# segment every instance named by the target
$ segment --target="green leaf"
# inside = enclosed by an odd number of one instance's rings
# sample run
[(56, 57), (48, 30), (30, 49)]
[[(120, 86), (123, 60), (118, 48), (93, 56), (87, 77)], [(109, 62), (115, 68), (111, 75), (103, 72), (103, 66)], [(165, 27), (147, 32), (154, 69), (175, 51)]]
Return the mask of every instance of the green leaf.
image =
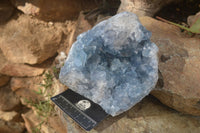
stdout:
[(190, 27), (190, 31), (193, 33), (200, 34), (200, 15), (196, 20), (194, 24)]
[(179, 24), (174, 23), (174, 22), (169, 21), (159, 17), (155, 17), (162, 21), (176, 26), (189, 32), (197, 34), (200, 34), (200, 16), (199, 16), (193, 25), (189, 28), (186, 27)]
[(38, 88), (38, 91), (33, 91), (37, 94), (42, 95), (43, 93), (42, 89), (40, 88)]

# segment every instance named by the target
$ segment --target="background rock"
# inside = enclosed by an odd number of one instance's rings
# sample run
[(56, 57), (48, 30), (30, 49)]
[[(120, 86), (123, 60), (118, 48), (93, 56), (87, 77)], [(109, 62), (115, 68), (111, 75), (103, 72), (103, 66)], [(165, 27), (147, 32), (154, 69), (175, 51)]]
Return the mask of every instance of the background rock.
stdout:
[(18, 113), (14, 111), (8, 112), (6, 112), (0, 111), (0, 119), (6, 121), (18, 121), (20, 116), (19, 115)]
[(0, 71), (1, 74), (9, 75), (10, 76), (23, 77), (28, 76), (28, 77), (32, 76), (36, 76), (41, 75), (44, 71), (44, 69), (40, 68), (36, 68), (28, 66), (29, 65), (19, 64), (15, 64), (11, 63), (10, 65), (9, 63), (5, 65)]
[(60, 28), (63, 32), (63, 35), (61, 43), (58, 50), (56, 51), (59, 53), (64, 51), (67, 55), (68, 53), (68, 52), (71, 47), (73, 43), (73, 38), (76, 25), (77, 21), (67, 21), (63, 24), (61, 24), (55, 23), (55, 26)]
[(14, 11), (14, 7), (11, 3), (10, 0), (1, 0), (0, 5), (0, 24), (1, 24), (7, 21), (12, 15)]
[(86, 16), (83, 11), (81, 11), (77, 20), (76, 26), (73, 38), (73, 42), (75, 42), (78, 35), (84, 32), (85, 30), (85, 32), (91, 29), (92, 27), (92, 26), (86, 18)]
[(91, 24), (85, 19), (85, 14), (83, 12), (82, 10), (79, 14), (77, 21), (70, 26), (68, 27), (70, 28), (65, 28), (69, 30), (63, 33), (68, 34), (67, 43), (68, 44), (67, 47), (66, 47), (62, 49), (66, 49), (65, 52), (68, 56), (69, 50), (70, 50), (72, 45), (76, 40), (76, 38), (79, 34), (92, 28)]
[(0, 89), (0, 110), (5, 111), (9, 111), (14, 109), (20, 106), (20, 101), (18, 97), (13, 93), (9, 86), (10, 85), (2, 87)]
[(160, 0), (152, 0), (154, 1), (150, 0), (121, 0), (121, 4), (118, 10), (118, 12), (120, 12), (127, 11), (132, 12), (138, 15), (139, 16), (149, 16), (153, 17), (154, 14), (158, 11), (164, 6), (172, 2), (177, 2), (181, 0), (164, 0), (166, 1)]
[(26, 99), (30, 100), (31, 99), (32, 101), (39, 100), (39, 99), (42, 100), (42, 97), (35, 92), (39, 90), (37, 89), (42, 87), (40, 85), (43, 79), (42, 80), (42, 76), (36, 76), (38, 77), (24, 78), (12, 78), (11, 81), (11, 88), (15, 93), (18, 97), (20, 97), (22, 104), (27, 105), (27, 102), (23, 101)]
[(65, 125), (63, 125), (63, 124), (59, 117), (56, 115), (57, 116), (50, 117), (48, 121), (51, 127), (57, 131), (59, 133), (67, 133), (67, 131)]
[[(54, 116), (50, 118), (49, 117), (48, 123), (45, 123), (41, 125), (41, 129), (39, 130), (43, 133), (66, 133), (65, 127), (62, 124), (60, 120), (59, 118), (58, 120), (58, 116)], [(23, 120), (24, 118), (26, 128), (29, 133), (32, 133), (32, 131), (41, 121), (37, 115), (32, 111), (30, 111), (24, 114), (22, 114)]]
[(24, 124), (23, 123), (11, 122), (7, 122), (3, 120), (0, 119), (0, 132), (3, 133), (23, 133), (25, 129)]
[(10, 79), (10, 77), (5, 75), (1, 75), (0, 73), (0, 87), (6, 85)]
[(142, 17), (141, 20), (142, 24), (150, 31), (152, 32), (152, 36), (151, 40), (159, 47), (159, 59), (160, 81), (158, 85), (156, 90), (151, 93), (156, 97), (163, 103), (181, 112), (190, 114), (195, 115), (200, 115), (200, 83), (199, 85), (200, 77), (200, 49), (199, 45), (200, 39), (196, 38), (187, 38), (183, 36), (178, 28), (172, 25), (167, 24), (148, 17)]
[[(24, 118), (25, 126), (26, 128), (29, 133), (32, 133), (35, 127), (36, 128), (37, 127), (38, 129), (39, 127), (36, 126), (39, 125), (39, 124), (41, 121), (37, 115), (38, 114), (36, 114), (31, 110), (27, 112), (23, 114), (22, 115), (23, 120)], [(49, 132), (45, 132), (43, 133), (47, 133)], [(41, 129), (38, 130), (41, 131)]]
[(42, 21), (37, 20), (25, 15), (22, 15), (18, 18), (10, 21), (4, 26), (0, 27), (0, 47), (7, 60), (8, 60), (14, 63), (22, 63), (35, 64), (40, 63), (49, 58), (55, 55), (60, 44), (62, 37), (62, 31), (57, 29), (53, 26), (48, 26), (48, 24)]
[(54, 0), (16, 0), (15, 4), (17, 8), (26, 14), (27, 14), (39, 17), (40, 18), (47, 21), (64, 21), (67, 19), (71, 19), (77, 17), (80, 11), (82, 10), (89, 9), (93, 9), (99, 5), (101, 2), (102, 4), (101, 0), (89, 0), (85, 1), (81, 0), (72, 0), (74, 1), (68, 0), (58, 0), (60, 1)]
[[(191, 133), (189, 132), (195, 133), (199, 133), (200, 129), (199, 125), (200, 123), (200, 118), (198, 117), (194, 117), (187, 115), (183, 115), (169, 108), (164, 106), (157, 100), (153, 97), (149, 96), (145, 98), (139, 103), (128, 111), (116, 117), (109, 117), (99, 123), (99, 125), (89, 132), (88, 133), (169, 133), (167, 132), (174, 133)], [(67, 116), (68, 132), (71, 133), (86, 133), (82, 128), (81, 128), (73, 121), (68, 117)]]
[[(27, 65), (16, 63), (9, 62), (5, 57), (2, 52), (0, 48), (0, 74), (11, 76), (21, 77), (28, 76), (36, 76), (41, 74), (45, 71), (44, 70), (43, 68), (32, 67)], [(3, 81), (3, 80), (1, 82), (5, 83)]]

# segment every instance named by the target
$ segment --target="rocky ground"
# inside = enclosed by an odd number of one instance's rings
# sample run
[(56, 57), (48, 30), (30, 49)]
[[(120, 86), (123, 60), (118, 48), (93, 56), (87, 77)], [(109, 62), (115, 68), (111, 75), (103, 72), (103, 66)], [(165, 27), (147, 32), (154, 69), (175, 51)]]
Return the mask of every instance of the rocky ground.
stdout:
[[(52, 1), (46, 0), (2, 0), (0, 3), (0, 133), (64, 133), (79, 133), (86, 132), (80, 128), (69, 118), (65, 119), (61, 111), (50, 102), (50, 97), (59, 93), (67, 89), (67, 87), (61, 84), (58, 80), (58, 76), (59, 70), (71, 47), (77, 36), (81, 33), (90, 29), (99, 22), (108, 18), (117, 12), (126, 11), (131, 11), (135, 12), (135, 6), (142, 7), (144, 3), (140, 3), (136, 0), (135, 3), (130, 0), (121, 0), (121, 5), (119, 0), (109, 0), (101, 6), (102, 0), (89, 0), (85, 1), (77, 0), (72, 1), (66, 0)], [(200, 87), (199, 83), (200, 79), (200, 39), (198, 35), (188, 36), (186, 32), (182, 32), (178, 27), (162, 22), (151, 17), (167, 3), (172, 1), (169, 0), (154, 10), (145, 13), (140, 10), (138, 12), (141, 23), (153, 34), (151, 39), (159, 48), (159, 79), (156, 88), (144, 99), (130, 110), (116, 117), (109, 117), (98, 125), (91, 133), (155, 133), (200, 133)], [(154, 3), (150, 3), (151, 7), (155, 7)], [(149, 7), (147, 3), (144, 7)]]

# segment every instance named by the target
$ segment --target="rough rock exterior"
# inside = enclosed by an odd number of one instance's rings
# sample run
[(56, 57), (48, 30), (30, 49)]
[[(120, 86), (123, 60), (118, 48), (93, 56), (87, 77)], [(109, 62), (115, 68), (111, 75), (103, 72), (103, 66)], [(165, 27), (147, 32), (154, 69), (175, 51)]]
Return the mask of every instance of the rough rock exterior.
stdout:
[(0, 73), (11, 76), (23, 77), (30, 76), (36, 76), (41, 75), (44, 71), (44, 69), (42, 68), (37, 68), (22, 64), (17, 64), (13, 63), (9, 64), (10, 63), (6, 64), (5, 64), (3, 68), (0, 71)]
[(157, 71), (158, 67), (157, 54), (158, 49), (156, 45), (150, 42), (150, 38), (151, 34), (141, 25), (136, 15), (128, 12), (124, 12), (98, 24), (91, 30), (78, 36), (77, 41), (73, 45), (65, 64), (60, 73), (60, 78), (61, 82), (68, 86), (68, 87), (90, 99), (97, 103), (108, 113), (114, 116), (127, 110), (130, 108), (148, 94), (155, 85), (157, 81)]
[(15, 4), (17, 8), (26, 14), (35, 16), (47, 21), (65, 21), (66, 19), (70, 19), (74, 18), (78, 15), (81, 10), (88, 9), (94, 9), (100, 2), (101, 4), (101, 0), (95, 0), (97, 1), (91, 0), (84, 1), (82, 0), (58, 0), (60, 1), (56, 0), (15, 0)]
[(6, 85), (10, 79), (10, 77), (9, 76), (1, 75), (0, 73), (0, 87)]
[[(142, 101), (126, 112), (118, 116), (114, 117), (109, 117), (104, 120), (96, 127), (89, 132), (87, 133), (191, 133), (199, 133), (200, 129), (199, 125), (200, 121), (199, 117), (196, 117), (188, 115), (184, 115), (171, 109), (167, 107), (162, 104), (152, 96), (146, 96)], [(65, 119), (64, 121), (67, 126), (68, 130), (68, 133), (86, 133), (83, 129), (78, 126), (73, 120), (68, 117), (67, 118), (67, 122)]]
[(62, 37), (62, 31), (59, 30), (52, 26), (49, 26), (45, 23), (36, 19), (30, 18), (29, 16), (21, 15), (18, 19), (14, 19), (10, 21), (4, 26), (0, 27), (0, 47), (3, 53), (8, 60), (15, 63), (22, 63), (35, 64), (40, 63), (49, 58), (55, 55), (60, 44)]
[[(41, 125), (40, 132), (45, 133), (65, 133), (67, 132), (65, 127), (63, 126), (61, 121), (60, 121), (59, 117), (55, 115), (56, 116), (53, 116), (49, 117), (48, 123), (45, 123)], [(25, 122), (25, 126), (28, 132), (31, 133), (32, 133), (34, 128), (39, 124), (41, 123), (41, 119), (37, 119), (39, 118), (38, 115), (31, 110), (32, 111), (29, 111), (24, 114), (22, 114), (22, 118), (23, 118)]]
[(13, 111), (8, 112), (0, 111), (0, 119), (6, 121), (19, 121), (20, 116), (17, 112)]
[(10, 82), (10, 85), (13, 92), (19, 97), (20, 97), (21, 103), (25, 105), (28, 105), (27, 102), (24, 102), (26, 98), (27, 99), (31, 99), (35, 102), (37, 100), (43, 100), (43, 99), (40, 94), (39, 96), (37, 93), (34, 92), (37, 92), (40, 87), (41, 82), (42, 80), (42, 76), (35, 76), (37, 77), (23, 78), (15, 78), (13, 77)]
[(25, 127), (23, 123), (12, 122), (8, 122), (1, 119), (0, 120), (0, 132), (3, 133), (23, 133), (25, 131)]
[(7, 86), (1, 87), (0, 90), (0, 110), (5, 111), (10, 111), (14, 109), (15, 109), (20, 106), (20, 100), (12, 91), (8, 85)]
[(152, 42), (156, 43), (159, 48), (159, 54), (158, 52), (159, 60), (159, 66), (160, 76), (158, 85), (156, 90), (151, 93), (156, 97), (163, 103), (181, 112), (190, 114), (195, 115), (200, 115), (200, 83), (199, 85), (200, 79), (200, 39), (196, 38), (186, 38), (180, 31), (180, 29), (172, 25), (167, 24), (148, 17), (141, 17), (141, 22), (148, 30), (152, 32)]
[(138, 15), (139, 16), (151, 16), (151, 17), (157, 12), (164, 6), (168, 4), (173, 1), (174, 2), (181, 1), (179, 0), (121, 0), (121, 4), (119, 8), (118, 12), (122, 12), (127, 11), (132, 12)]
[[(35, 76), (40, 75), (44, 72), (44, 69), (42, 68), (32, 67), (28, 65), (16, 63), (9, 62), (5, 57), (2, 52), (0, 48), (0, 74), (11, 76), (22, 77), (29, 76), (27, 77), (31, 76)], [(0, 83), (3, 83), (3, 79), (1, 82), (0, 80)], [(5, 82), (3, 85), (6, 84)], [(0, 78), (1, 80), (1, 76)]]

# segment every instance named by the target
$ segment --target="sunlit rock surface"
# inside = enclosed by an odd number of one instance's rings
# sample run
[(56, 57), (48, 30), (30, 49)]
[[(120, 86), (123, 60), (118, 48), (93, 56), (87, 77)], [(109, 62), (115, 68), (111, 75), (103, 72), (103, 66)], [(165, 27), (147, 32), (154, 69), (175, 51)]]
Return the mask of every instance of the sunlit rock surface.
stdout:
[(90, 99), (101, 106), (107, 113), (113, 116), (117, 115), (129, 109), (147, 95), (152, 90), (156, 83), (158, 78), (158, 64), (157, 55), (158, 49), (156, 45), (150, 41), (151, 33), (144, 28), (140, 23), (136, 15), (128, 12), (124, 12), (114, 16), (107, 20), (100, 23), (87, 32), (80, 34), (70, 50), (69, 54), (64, 66), (61, 70), (59, 79), (64, 84), (76, 92)]

